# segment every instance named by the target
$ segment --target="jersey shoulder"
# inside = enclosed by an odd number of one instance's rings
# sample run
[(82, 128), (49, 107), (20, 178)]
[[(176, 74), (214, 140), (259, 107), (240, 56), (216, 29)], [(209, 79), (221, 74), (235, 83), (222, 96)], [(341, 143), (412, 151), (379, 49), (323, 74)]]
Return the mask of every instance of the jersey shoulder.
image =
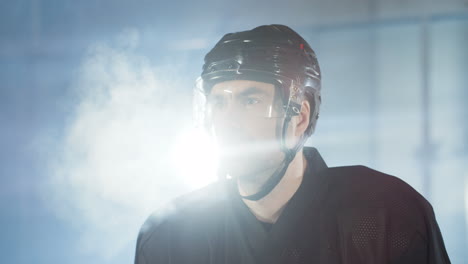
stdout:
[(202, 233), (219, 215), (227, 200), (228, 193), (226, 192), (227, 184), (220, 182), (216, 182), (205, 187), (181, 196), (173, 200), (151, 214), (142, 225), (138, 234), (136, 258), (142, 258), (145, 251), (150, 251), (158, 248), (161, 249), (165, 248), (168, 241), (176, 239), (181, 236), (194, 237), (198, 234)]
[(355, 196), (358, 200), (363, 194), (369, 198), (373, 196), (383, 199), (393, 197), (398, 197), (405, 198), (412, 197), (413, 199), (426, 201), (424, 197), (410, 185), (398, 177), (391, 175), (360, 165), (353, 166), (331, 167), (326, 172), (327, 180), (331, 188), (341, 191), (345, 195)]
[(334, 201), (336, 206), (350, 208), (386, 208), (390, 212), (400, 215), (404, 214), (409, 216), (420, 215), (433, 214), (433, 209), (430, 203), (417, 191), (407, 183), (398, 177), (391, 175), (360, 165), (353, 166), (333, 167), (328, 169), (326, 173), (327, 181), (329, 185), (329, 197)]
[(380, 247), (394, 263), (427, 263), (427, 259), (432, 259), (434, 263), (450, 263), (432, 206), (421, 194), (404, 181), (394, 176), (359, 165), (355, 166), (334, 167), (326, 170), (324, 179), (328, 184), (328, 190), (323, 209), (332, 218), (327, 218), (329, 223), (334, 223), (338, 225), (343, 240), (350, 241), (346, 252), (358, 252), (356, 256), (366, 255), (369, 251), (369, 245), (374, 245)]

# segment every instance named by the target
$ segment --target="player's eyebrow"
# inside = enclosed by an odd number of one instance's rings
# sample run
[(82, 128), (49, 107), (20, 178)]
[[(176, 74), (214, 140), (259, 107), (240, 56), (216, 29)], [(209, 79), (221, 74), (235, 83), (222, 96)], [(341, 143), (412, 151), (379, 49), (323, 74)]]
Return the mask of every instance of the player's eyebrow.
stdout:
[[(270, 94), (266, 91), (257, 87), (253, 86), (251, 86), (242, 91), (237, 94), (237, 96), (242, 97), (244, 97), (255, 94), (265, 95), (269, 95)], [(212, 93), (207, 97), (212, 98), (217, 98), (224, 97), (225, 94), (228, 93), (232, 95), (232, 91), (230, 90), (222, 90), (225, 92), (218, 92)]]
[(239, 96), (246, 96), (254, 94), (268, 94), (267, 92), (254, 86), (250, 87), (249, 87), (243, 91), (239, 93)]

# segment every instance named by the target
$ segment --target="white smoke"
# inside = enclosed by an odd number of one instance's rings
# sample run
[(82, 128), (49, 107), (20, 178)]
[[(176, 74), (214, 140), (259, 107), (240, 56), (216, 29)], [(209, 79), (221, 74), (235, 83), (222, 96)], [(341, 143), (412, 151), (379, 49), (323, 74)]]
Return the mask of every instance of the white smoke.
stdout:
[[(110, 260), (129, 247), (133, 249), (138, 230), (144, 220), (151, 212), (179, 194), (208, 183), (212, 178), (204, 178), (192, 171), (192, 175), (182, 174), (175, 167), (181, 167), (187, 155), (177, 142), (180, 137), (187, 138), (182, 129), (188, 127), (184, 122), (190, 121), (190, 116), (183, 116), (191, 106), (189, 93), (181, 93), (180, 85), (187, 85), (170, 69), (152, 67), (149, 60), (135, 51), (139, 41), (139, 33), (134, 30), (127, 30), (111, 44), (102, 43), (94, 45), (88, 51), (77, 76), (78, 101), (73, 115), (68, 122), (63, 138), (55, 139), (58, 149), (49, 156), (50, 176), (44, 189), (46, 201), (60, 217), (78, 229), (82, 234), (76, 245), (85, 254)], [(192, 165), (197, 157), (191, 157)], [(204, 169), (197, 163), (199, 171)], [(192, 138), (186, 142), (194, 142)]]

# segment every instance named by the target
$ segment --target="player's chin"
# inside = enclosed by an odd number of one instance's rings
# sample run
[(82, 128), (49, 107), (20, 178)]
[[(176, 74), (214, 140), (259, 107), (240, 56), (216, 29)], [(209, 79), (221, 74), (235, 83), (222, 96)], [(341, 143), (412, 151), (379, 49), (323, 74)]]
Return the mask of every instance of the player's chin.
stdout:
[(260, 174), (269, 169), (271, 166), (270, 164), (266, 164), (264, 161), (260, 161), (251, 159), (244, 158), (242, 159), (236, 159), (224, 160), (220, 162), (220, 167), (224, 172), (232, 177), (247, 180), (251, 179), (255, 179)]

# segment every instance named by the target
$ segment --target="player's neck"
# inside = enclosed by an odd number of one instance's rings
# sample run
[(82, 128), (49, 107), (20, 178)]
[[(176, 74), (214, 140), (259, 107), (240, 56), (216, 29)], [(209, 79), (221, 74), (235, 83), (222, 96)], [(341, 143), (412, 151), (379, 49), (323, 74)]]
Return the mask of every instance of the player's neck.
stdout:
[[(275, 223), (279, 217), (284, 207), (300, 186), (306, 165), (306, 160), (301, 149), (301, 151), (298, 152), (286, 171), (284, 176), (274, 189), (265, 197), (257, 201), (252, 201), (244, 199), (244, 201), (254, 215), (261, 221), (271, 223)], [(238, 182), (238, 188), (241, 195), (245, 195), (255, 193), (252, 190), (258, 191), (264, 182), (248, 182), (240, 180)], [(272, 172), (268, 172), (270, 176)]]

